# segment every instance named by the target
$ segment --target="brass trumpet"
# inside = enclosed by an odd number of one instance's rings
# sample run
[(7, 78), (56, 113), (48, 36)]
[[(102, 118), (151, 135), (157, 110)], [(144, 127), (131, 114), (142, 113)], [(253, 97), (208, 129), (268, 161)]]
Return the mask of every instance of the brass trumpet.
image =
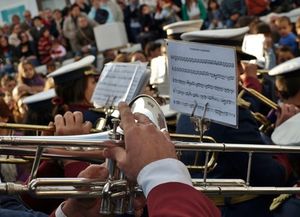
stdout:
[[(74, 197), (102, 197), (102, 213), (111, 213), (112, 208), (114, 213), (120, 213), (125, 212), (124, 205), (126, 198), (128, 207), (127, 214), (132, 212), (131, 205), (132, 199), (136, 194), (141, 193), (141, 189), (137, 186), (130, 186), (122, 173), (117, 178), (114, 176), (116, 168), (112, 161), (109, 166), (110, 178), (105, 182), (95, 179), (71, 178), (36, 178), (35, 176), (39, 157), (43, 150), (39, 150), (34, 165), (31, 180), (27, 186), (23, 185), (11, 183), (0, 183), (0, 193), (9, 194), (18, 194), (26, 192), (39, 197), (53, 197), (57, 198)], [(251, 165), (253, 153), (300, 153), (300, 147), (294, 146), (259, 145), (251, 144), (244, 144), (202, 143), (174, 141), (174, 145), (177, 150), (194, 151), (203, 151), (207, 153), (216, 152), (241, 152), (248, 153), (248, 164), (246, 180), (234, 179), (223, 179), (219, 180), (206, 178), (205, 173), (203, 179), (194, 179), (193, 183), (196, 189), (210, 195), (220, 195), (227, 196), (249, 194), (269, 194), (292, 193), (300, 193), (300, 188), (288, 187), (251, 187), (249, 184), (251, 173)], [(119, 136), (123, 133), (115, 124), (113, 131), (85, 135), (65, 136), (4, 136), (0, 137), (0, 144), (15, 146), (10, 149), (15, 150), (16, 146), (31, 146), (34, 145), (39, 148), (44, 147), (63, 147), (70, 144), (77, 147), (103, 148), (107, 147), (107, 142), (114, 141), (115, 145), (121, 146), (125, 145)], [(162, 129), (166, 126), (165, 121), (162, 117), (162, 112), (154, 109), (153, 113), (149, 113), (155, 103), (151, 101), (151, 98), (147, 97), (145, 99), (141, 98), (145, 107), (139, 108), (139, 112), (147, 114), (156, 126)], [(207, 172), (208, 162), (208, 153), (205, 160), (205, 172)], [(134, 113), (139, 106), (131, 104)], [(111, 203), (118, 204), (113, 208), (111, 207)]]

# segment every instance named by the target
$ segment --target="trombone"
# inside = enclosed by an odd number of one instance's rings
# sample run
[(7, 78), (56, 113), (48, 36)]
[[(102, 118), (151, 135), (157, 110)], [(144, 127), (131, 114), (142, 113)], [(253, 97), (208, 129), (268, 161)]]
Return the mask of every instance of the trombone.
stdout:
[[(12, 183), (0, 183), (0, 193), (7, 194), (13, 194), (28, 193), (40, 197), (64, 198), (67, 197), (102, 197), (101, 213), (109, 214), (113, 212), (118, 214), (123, 212), (132, 213), (132, 205), (133, 199), (137, 194), (141, 193), (141, 189), (137, 186), (132, 186), (125, 178), (124, 174), (120, 173), (116, 174), (116, 165), (110, 160), (108, 165), (109, 173), (109, 179), (105, 181), (95, 179), (77, 178), (37, 178), (36, 173), (41, 155), (44, 147), (64, 147), (70, 144), (75, 147), (88, 148), (103, 148), (112, 147), (106, 143), (113, 141), (116, 146), (123, 146), (124, 142), (121, 139), (122, 132), (117, 126), (118, 121), (113, 121), (115, 124), (113, 130), (105, 132), (84, 135), (64, 136), (4, 136), (0, 137), (0, 144), (5, 145), (13, 151), (19, 146), (30, 146), (34, 145), (37, 147), (36, 156), (28, 185), (23, 185)], [(292, 193), (300, 193), (300, 188), (288, 187), (250, 187), (251, 167), (253, 153), (300, 153), (300, 147), (289, 146), (243, 144), (205, 143), (174, 141), (174, 145), (177, 150), (192, 151), (202, 151), (206, 152), (203, 179), (194, 179), (193, 184), (196, 189), (212, 196), (219, 195), (226, 196), (250, 194), (269, 194)], [(213, 152), (241, 152), (248, 153), (248, 163), (246, 180), (236, 179), (207, 179), (209, 153)], [(141, 98), (140, 100), (144, 101), (143, 106), (149, 106), (138, 111), (148, 115), (151, 110), (150, 118), (156, 126), (161, 129), (165, 129), (166, 124), (162, 117), (161, 111), (154, 108), (155, 102), (152, 102), (150, 96), (145, 99)], [(137, 111), (138, 106), (131, 103), (133, 113)], [(124, 212), (124, 203), (128, 208)], [(113, 208), (111, 203), (115, 203)], [(138, 103), (138, 99), (134, 102)]]

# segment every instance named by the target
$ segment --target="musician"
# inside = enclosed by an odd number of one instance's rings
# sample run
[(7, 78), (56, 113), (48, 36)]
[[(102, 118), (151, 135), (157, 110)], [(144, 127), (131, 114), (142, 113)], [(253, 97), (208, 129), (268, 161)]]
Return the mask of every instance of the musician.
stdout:
[(64, 66), (49, 74), (48, 77), (54, 78), (55, 89), (57, 96), (53, 100), (54, 108), (53, 115), (59, 114), (63, 114), (67, 111), (80, 111), (83, 113), (85, 121), (89, 121), (95, 123), (100, 116), (99, 114), (89, 109), (94, 107), (91, 103), (91, 98), (95, 88), (99, 75), (96, 71), (92, 65), (95, 60), (95, 56), (88, 56), (78, 61)]
[[(239, 121), (238, 123), (239, 127), (238, 129), (214, 123), (210, 124), (209, 128), (204, 134), (212, 137), (218, 142), (226, 143), (257, 144), (263, 144), (256, 122), (252, 116), (249, 109), (239, 105), (238, 113)], [(247, 195), (234, 197), (225, 197), (216, 198), (215, 202), (220, 208), (222, 212), (222, 216), (238, 217), (242, 216), (247, 217), (267, 217), (272, 216), (268, 208), (272, 200), (269, 196)], [(290, 171), (288, 165), (285, 161), (279, 162), (273, 159), (272, 156), (264, 154), (254, 154), (252, 162), (250, 181), (250, 186), (283, 186)], [(218, 30), (205, 30), (194, 33), (186, 33), (182, 36), (183, 40), (189, 36), (197, 36), (195, 41), (213, 44), (235, 46), (237, 51), (237, 56), (238, 74), (240, 75), (244, 72), (240, 62), (242, 60), (248, 60), (254, 57), (241, 51), (241, 44), (243, 36), (248, 32), (248, 27), (244, 28), (223, 30), (222, 34), (218, 34)], [(244, 153), (220, 153), (218, 156), (218, 164), (215, 169), (208, 174), (208, 178), (229, 178), (246, 180), (247, 170), (246, 172), (248, 155)], [(177, 124), (177, 133), (197, 134), (192, 123), (187, 115), (181, 115)], [(256, 75), (252, 70), (250, 75), (246, 74), (242, 77), (244, 85), (254, 88), (259, 91), (261, 87)], [(189, 159), (194, 158), (188, 155), (183, 157), (187, 164), (194, 164)], [(255, 103), (255, 99), (248, 97), (247, 102), (250, 98), (251, 103)], [(197, 174), (197, 176), (202, 176), (202, 174)]]
[[(93, 106), (90, 102), (96, 83), (96, 81), (99, 75), (94, 69), (92, 65), (95, 60), (95, 56), (88, 56), (74, 63), (63, 66), (47, 76), (53, 78), (55, 85), (56, 98), (55, 96), (52, 101), (54, 103), (53, 116), (57, 114), (66, 114), (66, 118), (70, 116), (68, 111), (74, 112), (79, 111), (83, 113), (81, 120), (95, 123), (98, 118), (100, 118), (100, 114), (93, 111), (89, 110)], [(65, 161), (43, 161), (40, 166), (38, 172), (38, 177), (77, 177), (81, 171), (88, 167), (89, 163), (85, 162), (64, 160)], [(58, 200), (36, 200), (31, 197), (26, 197), (25, 202), (32, 208), (47, 213), (51, 213), (54, 207), (55, 207), (62, 201)], [(59, 150), (47, 149), (53, 154), (57, 154)], [(102, 156), (100, 152), (98, 156)], [(72, 120), (73, 119), (66, 119), (72, 121)], [(89, 131), (85, 132), (89, 134)]]
[[(298, 139), (298, 130), (300, 123), (299, 119), (300, 105), (300, 88), (299, 84), (300, 80), (300, 63), (299, 65), (300, 58), (299, 57), (287, 61), (275, 67), (269, 71), (269, 75), (275, 77), (275, 83), (278, 96), (281, 102), (280, 108), (277, 112), (276, 129), (272, 135), (272, 139), (275, 144), (299, 145), (300, 141), (294, 141)], [(298, 193), (294, 195), (290, 194), (282, 194), (273, 200), (273, 202), (270, 208), (274, 213), (274, 217), (294, 217), (299, 215), (300, 209), (300, 202)], [(289, 160), (292, 166), (293, 172), (296, 176), (293, 185), (299, 187), (300, 174), (299, 165), (299, 154), (289, 154)]]
[[(56, 95), (56, 94), (54, 89), (49, 89), (49, 90), (38, 93), (31, 96), (26, 97), (22, 99), (24, 105), (25, 103), (27, 110), (27, 111), (25, 115), (24, 122), (26, 124), (48, 125), (50, 121), (53, 121), (52, 111), (53, 107), (52, 100)], [(37, 134), (34, 132), (25, 132), (25, 135), (35, 135)]]
[[(113, 143), (107, 143), (112, 147), (105, 149), (105, 156), (116, 160), (117, 164), (130, 180), (135, 181), (137, 180), (138, 184), (142, 186), (143, 191), (147, 199), (147, 203), (149, 212), (149, 216), (168, 216), (173, 217), (180, 216), (193, 217), (197, 216), (214, 217), (220, 216), (219, 211), (206, 196), (194, 189), (192, 185), (190, 176), (186, 168), (181, 162), (177, 160), (174, 146), (171, 142), (167, 134), (160, 132), (150, 120), (145, 116), (139, 113), (133, 114), (125, 103), (120, 103), (119, 108), (121, 119), (121, 125), (124, 131), (125, 141), (125, 149), (117, 146)], [(69, 199), (57, 209), (55, 213), (56, 217), (65, 216), (89, 216), (99, 213), (99, 207), (90, 201), (85, 204), (77, 201), (73, 199)], [(98, 170), (98, 175), (104, 177), (108, 175), (102, 168), (102, 172)], [(62, 129), (68, 130), (68, 125), (64, 125)], [(86, 215), (79, 215), (83, 213)], [(94, 213), (89, 212), (94, 211)]]

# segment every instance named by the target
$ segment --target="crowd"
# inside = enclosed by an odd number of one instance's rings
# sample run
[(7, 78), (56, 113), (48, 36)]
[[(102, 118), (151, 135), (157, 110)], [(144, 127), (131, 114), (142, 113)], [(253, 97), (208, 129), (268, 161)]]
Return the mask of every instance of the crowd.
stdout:
[[(96, 121), (104, 115), (92, 110), (91, 98), (99, 76), (96, 59), (99, 54), (93, 28), (107, 23), (124, 22), (129, 42), (141, 44), (141, 50), (127, 53), (117, 49), (103, 51), (104, 62), (150, 62), (154, 58), (165, 54), (165, 44), (159, 41), (167, 36), (162, 27), (168, 24), (183, 20), (204, 20), (203, 24), (194, 41), (199, 42), (236, 46), (238, 73), (243, 86), (254, 89), (280, 104), (279, 109), (273, 113), (254, 97), (246, 94), (251, 110), (265, 115), (278, 126), (299, 112), (299, 59), (300, 17), (296, 20), (278, 14), (298, 8), (300, 2), (296, 0), (256, 0), (152, 0), (145, 1), (125, 0), (76, 0), (75, 3), (61, 10), (44, 9), (38, 16), (32, 17), (31, 12), (25, 11), (22, 18), (16, 15), (12, 17), (11, 24), (5, 24), (0, 29), (0, 122), (37, 124), (46, 125), (54, 121), (56, 128), (55, 135), (81, 134), (89, 133), (92, 125), (96, 126)], [(138, 182), (142, 187), (145, 195), (150, 216), (220, 216), (219, 211), (206, 197), (190, 188), (191, 183), (189, 173), (176, 158), (175, 151), (168, 137), (154, 128), (146, 117), (138, 114), (132, 115), (127, 106), (121, 103), (120, 110), (125, 137), (126, 152), (120, 147), (86, 153), (102, 158), (107, 157), (117, 160), (118, 164), (130, 180)], [(296, 159), (286, 155), (253, 155), (253, 167), (256, 171), (250, 178), (250, 183), (259, 186), (287, 186), (298, 185), (299, 177), (297, 169), (293, 163), (298, 163)], [(247, 106), (239, 104), (239, 130), (213, 123), (204, 135), (212, 136), (218, 142), (230, 143), (269, 144), (271, 135), (262, 135)], [(80, 200), (36, 200), (29, 195), (23, 195), (22, 199), (28, 207), (43, 213), (33, 212), (22, 206), (14, 216), (21, 216), (44, 216), (48, 214), (59, 216), (92, 216), (99, 204), (94, 201), (84, 202)], [(275, 212), (270, 212), (269, 207), (275, 195), (269, 197), (256, 195), (249, 197), (225, 197), (217, 204), (223, 216), (255, 216), (259, 217), (286, 216), (286, 210), (280, 209)], [(52, 161), (41, 161), (37, 177), (83, 177), (92, 178), (98, 175), (103, 179), (107, 178), (107, 170), (102, 167), (89, 167), (89, 163), (70, 160)], [(217, 168), (209, 174), (209, 178), (233, 178), (246, 179), (247, 158), (241, 153), (219, 155)], [(247, 34), (264, 34), (263, 50), (264, 60), (253, 61), (255, 57), (241, 51), (241, 37)], [(29, 171), (27, 166), (14, 166), (1, 164), (1, 182), (28, 182)], [(177, 121), (176, 129), (178, 133), (195, 134), (194, 128), (187, 115), (179, 115)], [(36, 68), (44, 64), (47, 70), (47, 74), (38, 74)], [(64, 154), (66, 150), (49, 149), (45, 150), (51, 154)], [(1, 203), (9, 202), (19, 204), (17, 199), (9, 197), (2, 200), (0, 196)], [(78, 63), (61, 66), (64, 61), (73, 57)], [(191, 158), (188, 153), (182, 153), (182, 159), (187, 165)], [(149, 85), (143, 91), (153, 96), (153, 87)], [(0, 129), (0, 135), (10, 135), (9, 129)], [(218, 35), (218, 29), (227, 29), (226, 35)], [(260, 75), (263, 79), (259, 80), (258, 69), (270, 73)], [(277, 12), (266, 19), (259, 19), (265, 15), (269, 15), (273, 12)], [(181, 196), (182, 204), (173, 198)], [(158, 199), (162, 192), (166, 195), (162, 200)], [(208, 39), (206, 33), (214, 36), (212, 40)], [(191, 201), (189, 194), (199, 203)], [(233, 28), (240, 28), (237, 35)], [(140, 209), (139, 216), (143, 211), (144, 203)], [(146, 141), (141, 145), (138, 141)], [(197, 177), (204, 174), (196, 173)], [(84, 209), (88, 214), (81, 213)], [(296, 206), (296, 213), (300, 206)], [(296, 195), (294, 199), (299, 202)], [(201, 32), (205, 35), (202, 39)], [(56, 213), (52, 213), (58, 207)]]

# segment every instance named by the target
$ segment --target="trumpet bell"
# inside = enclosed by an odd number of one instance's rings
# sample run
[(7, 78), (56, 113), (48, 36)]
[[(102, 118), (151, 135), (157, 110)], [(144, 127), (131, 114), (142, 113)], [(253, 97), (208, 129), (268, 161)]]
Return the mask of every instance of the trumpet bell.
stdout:
[(164, 114), (159, 104), (151, 97), (147, 95), (139, 95), (129, 104), (133, 113), (141, 113), (145, 115), (155, 124), (158, 129), (163, 130), (167, 130), (167, 125)]

